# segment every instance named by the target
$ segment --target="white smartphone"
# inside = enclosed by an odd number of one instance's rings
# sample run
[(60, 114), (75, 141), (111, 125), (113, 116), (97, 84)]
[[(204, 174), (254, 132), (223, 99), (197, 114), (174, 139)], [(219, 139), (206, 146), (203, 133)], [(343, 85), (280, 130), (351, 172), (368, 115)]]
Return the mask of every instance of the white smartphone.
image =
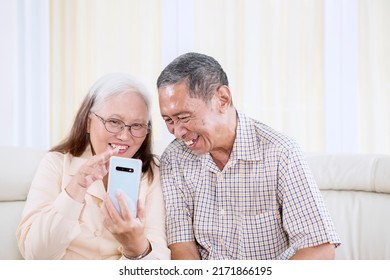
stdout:
[(109, 195), (115, 206), (119, 214), (121, 214), (121, 212), (117, 197), (117, 193), (121, 192), (126, 201), (131, 213), (133, 217), (136, 217), (137, 209), (137, 203), (142, 170), (142, 161), (138, 159), (126, 158), (114, 156), (110, 158), (108, 180), (108, 191)]

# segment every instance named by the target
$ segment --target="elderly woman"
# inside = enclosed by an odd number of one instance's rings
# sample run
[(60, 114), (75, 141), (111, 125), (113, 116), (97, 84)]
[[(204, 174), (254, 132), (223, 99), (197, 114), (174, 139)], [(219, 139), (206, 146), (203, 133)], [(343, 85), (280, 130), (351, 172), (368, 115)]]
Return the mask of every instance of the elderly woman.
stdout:
[[(170, 252), (166, 245), (165, 210), (159, 177), (158, 161), (152, 153), (151, 143), (152, 139), (148, 97), (144, 86), (127, 74), (115, 73), (104, 76), (95, 82), (80, 107), (69, 135), (64, 141), (50, 150), (41, 162), (32, 184), (17, 232), (19, 248), (24, 258), (32, 259), (170, 259)], [(142, 178), (139, 190), (137, 217), (132, 216), (122, 195), (117, 195), (122, 211), (118, 212), (107, 194), (108, 170), (109, 158), (114, 155), (121, 157), (141, 159), (142, 163)]]

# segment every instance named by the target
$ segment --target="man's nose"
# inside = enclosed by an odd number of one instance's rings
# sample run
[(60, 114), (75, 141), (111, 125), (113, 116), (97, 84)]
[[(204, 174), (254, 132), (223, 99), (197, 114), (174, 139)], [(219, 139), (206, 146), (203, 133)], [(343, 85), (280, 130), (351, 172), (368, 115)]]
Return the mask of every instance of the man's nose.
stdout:
[(179, 122), (175, 122), (172, 127), (172, 131), (171, 133), (178, 139), (182, 139), (183, 135), (187, 132), (187, 129)]

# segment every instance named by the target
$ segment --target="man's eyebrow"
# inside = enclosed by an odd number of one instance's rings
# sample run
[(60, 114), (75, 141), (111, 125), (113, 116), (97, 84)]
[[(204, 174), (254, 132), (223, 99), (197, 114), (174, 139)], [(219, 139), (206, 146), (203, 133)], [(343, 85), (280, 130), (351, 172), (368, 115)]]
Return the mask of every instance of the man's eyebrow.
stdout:
[[(191, 114), (191, 112), (189, 111), (180, 111), (182, 112), (178, 112), (172, 115), (172, 117), (176, 117), (180, 115), (187, 114)], [(171, 116), (166, 115), (162, 115), (162, 117), (172, 118), (171, 117)]]

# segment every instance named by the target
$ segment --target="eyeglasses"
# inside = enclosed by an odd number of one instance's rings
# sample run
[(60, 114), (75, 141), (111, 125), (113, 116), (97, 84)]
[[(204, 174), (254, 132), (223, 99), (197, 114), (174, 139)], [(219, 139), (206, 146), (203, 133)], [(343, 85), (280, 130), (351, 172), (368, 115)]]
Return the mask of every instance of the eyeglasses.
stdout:
[(95, 113), (93, 113), (104, 125), (106, 130), (111, 133), (116, 134), (124, 130), (125, 127), (128, 127), (131, 135), (135, 137), (140, 138), (144, 137), (149, 133), (150, 129), (149, 125), (137, 123), (130, 125), (126, 125), (123, 121), (114, 118), (104, 119), (100, 116)]

